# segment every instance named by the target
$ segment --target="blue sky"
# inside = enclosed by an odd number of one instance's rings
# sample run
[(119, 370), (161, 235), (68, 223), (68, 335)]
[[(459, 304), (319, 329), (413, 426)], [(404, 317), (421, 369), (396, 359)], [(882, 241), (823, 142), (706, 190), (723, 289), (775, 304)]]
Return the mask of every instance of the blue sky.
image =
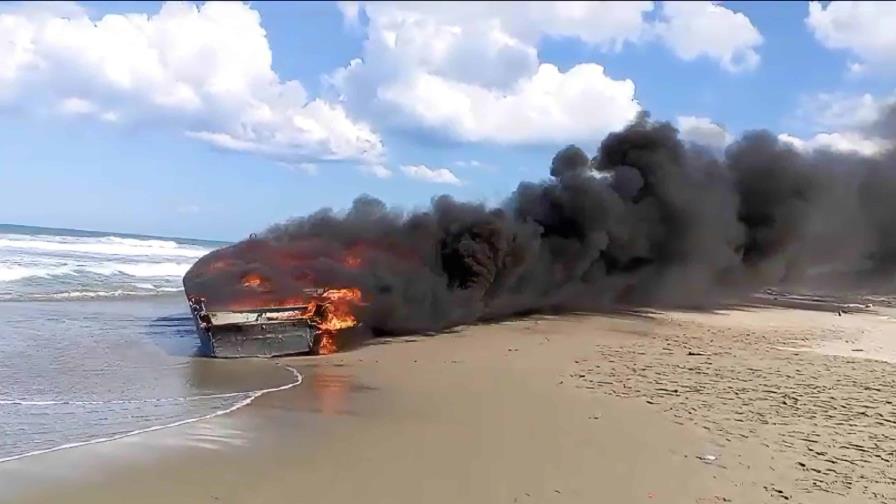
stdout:
[[(0, 67), (0, 222), (232, 240), (276, 222), (324, 207), (344, 208), (362, 192), (404, 208), (421, 207), (437, 194), (447, 193), (466, 200), (497, 202), (523, 180), (544, 179), (553, 152), (571, 142), (593, 153), (601, 137), (642, 109), (679, 125), (687, 139), (719, 147), (743, 131), (762, 127), (787, 136), (800, 148), (873, 149), (886, 140), (870, 138), (863, 128), (896, 96), (896, 45), (880, 27), (896, 25), (896, 11), (889, 3), (837, 6), (802, 3), (733, 2), (671, 6), (646, 2), (637, 11), (622, 6), (514, 6), (504, 10), (493, 4), (443, 6), (420, 4), (253, 3), (216, 9), (194, 3), (176, 9), (154, 2), (35, 5), (7, 4), (0, 8), (0, 43), (0, 59), (14, 64)], [(178, 55), (198, 47), (205, 51), (183, 64)], [(304, 93), (293, 94), (288, 81), (296, 81)], [(265, 63), (265, 44), (272, 59)]]

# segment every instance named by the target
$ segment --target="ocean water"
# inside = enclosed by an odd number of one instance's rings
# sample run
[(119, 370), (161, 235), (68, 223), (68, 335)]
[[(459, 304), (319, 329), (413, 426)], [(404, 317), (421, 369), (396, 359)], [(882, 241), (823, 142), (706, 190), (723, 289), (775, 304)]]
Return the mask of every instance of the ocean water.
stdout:
[(87, 231), (0, 225), (0, 300), (7, 301), (78, 299), (149, 295), (181, 291), (181, 277), (197, 259), (211, 250), (227, 244), (223, 242), (161, 238), (136, 235), (126, 235)]
[(180, 424), (229, 412), (267, 391), (297, 384), (301, 378), (295, 371), (265, 360), (219, 360), (196, 357), (198, 343), (182, 291), (181, 277), (197, 258), (225, 243), (58, 229), (0, 225), (0, 429), (0, 464), (27, 457)]

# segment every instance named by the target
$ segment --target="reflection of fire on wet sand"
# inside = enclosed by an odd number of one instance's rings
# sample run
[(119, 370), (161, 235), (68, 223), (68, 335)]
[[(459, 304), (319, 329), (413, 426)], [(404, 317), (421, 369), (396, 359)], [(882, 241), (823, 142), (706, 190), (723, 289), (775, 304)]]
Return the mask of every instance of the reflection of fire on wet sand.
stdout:
[(306, 379), (305, 384), (310, 387), (313, 392), (317, 411), (325, 415), (334, 415), (346, 413), (348, 410), (348, 398), (352, 384), (352, 376), (347, 374), (340, 374), (327, 371), (317, 370)]

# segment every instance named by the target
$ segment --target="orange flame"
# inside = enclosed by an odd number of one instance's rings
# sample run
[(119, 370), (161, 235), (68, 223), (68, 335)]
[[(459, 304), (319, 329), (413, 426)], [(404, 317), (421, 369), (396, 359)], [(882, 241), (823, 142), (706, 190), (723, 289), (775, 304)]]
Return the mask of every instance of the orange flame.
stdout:
[(337, 331), (353, 327), (359, 323), (352, 312), (352, 305), (361, 302), (361, 293), (359, 289), (353, 288), (344, 289), (330, 289), (321, 294), (324, 299), (321, 311), (321, 318), (318, 324), (320, 331), (320, 342), (318, 346), (318, 352), (323, 355), (329, 354), (338, 350), (334, 336)]
[(350, 301), (359, 302), (361, 299), (361, 293), (359, 289), (353, 288), (346, 288), (342, 289), (329, 289), (323, 293), (323, 297), (324, 297), (332, 301)]
[(244, 287), (259, 289), (266, 287), (268, 285), (268, 281), (260, 275), (256, 273), (250, 273), (242, 277), (241, 282)]
[(337, 351), (337, 347), (335, 341), (335, 333), (328, 331), (322, 331), (319, 335), (320, 339), (318, 347), (318, 354), (323, 355), (327, 355), (333, 353)]
[(324, 292), (322, 296), (325, 299), (322, 311), (323, 315), (319, 325), (323, 331), (334, 331), (353, 327), (357, 325), (357, 320), (352, 312), (351, 305), (360, 302), (361, 298), (360, 290), (352, 288), (345, 289), (331, 289)]
[(271, 281), (254, 271), (241, 277), (241, 285), (258, 293), (229, 304), (229, 309), (248, 309), (270, 307), (296, 307), (295, 311), (283, 312), (269, 317), (281, 320), (307, 319), (316, 326), (319, 338), (317, 348), (318, 353), (324, 355), (338, 351), (336, 340), (338, 331), (357, 326), (358, 322), (353, 312), (355, 305), (360, 304), (362, 299), (361, 291), (356, 288), (337, 288), (318, 291), (311, 289), (300, 295), (284, 297), (275, 296), (271, 289)]

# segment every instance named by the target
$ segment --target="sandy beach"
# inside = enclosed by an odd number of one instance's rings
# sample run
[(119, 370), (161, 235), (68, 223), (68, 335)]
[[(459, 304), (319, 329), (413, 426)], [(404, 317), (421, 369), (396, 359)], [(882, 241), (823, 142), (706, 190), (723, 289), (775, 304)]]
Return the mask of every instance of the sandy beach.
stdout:
[(749, 305), (711, 312), (655, 311), (537, 317), (461, 328), (444, 335), (373, 340), (359, 349), (323, 357), (287, 358), (273, 364), (294, 367), (304, 376), (301, 386), (265, 395), (235, 413), (179, 427), (0, 464), (1, 496), (9, 502), (138, 503), (160, 502), (481, 503), (668, 503), (777, 502), (826, 503), (892, 502), (896, 495), (896, 407), (893, 400), (893, 310), (887, 306), (841, 305), (796, 300), (787, 306)]

